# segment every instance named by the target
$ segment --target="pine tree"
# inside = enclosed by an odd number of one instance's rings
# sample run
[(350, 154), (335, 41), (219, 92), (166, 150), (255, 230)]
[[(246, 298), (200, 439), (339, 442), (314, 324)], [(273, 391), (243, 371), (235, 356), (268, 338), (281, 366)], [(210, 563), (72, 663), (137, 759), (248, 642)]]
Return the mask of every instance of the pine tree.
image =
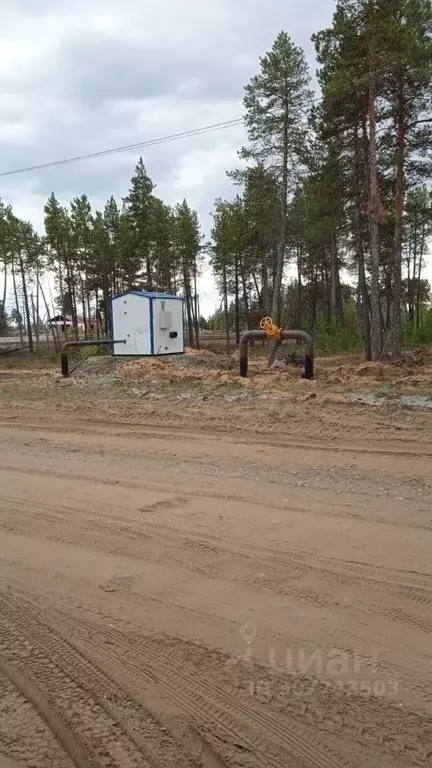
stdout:
[(382, 0), (377, 5), (378, 27), (380, 54), (380, 65), (384, 96), (389, 103), (394, 139), (395, 190), (394, 197), (394, 238), (392, 272), (393, 278), (392, 297), (393, 301), (392, 320), (393, 356), (396, 360), (400, 358), (402, 349), (402, 266), (404, 202), (407, 174), (412, 159), (418, 172), (422, 170), (422, 160), (418, 156), (418, 150), (432, 145), (432, 121), (430, 117), (432, 102), (432, 41), (430, 33), (432, 28), (432, 0)]
[(304, 156), (307, 139), (307, 116), (313, 96), (309, 88), (310, 79), (303, 50), (296, 47), (285, 32), (280, 32), (270, 52), (260, 59), (260, 71), (245, 88), (245, 120), (250, 145), (242, 150), (241, 155), (244, 159), (253, 160), (270, 171), (278, 184), (280, 209), (278, 243), (272, 291), (272, 313), (275, 321), (280, 323), (281, 309), (281, 290), (286, 251), (288, 224), (287, 218), (289, 194), (293, 191), (293, 186), (298, 175), (299, 165)]
[(211, 252), (211, 266), (216, 277), (222, 298), (227, 350), (229, 353), (230, 345), (230, 328), (229, 305), (228, 277), (232, 259), (232, 232), (230, 204), (226, 201), (219, 199), (215, 201), (214, 225), (212, 232), (212, 236), (213, 246)]
[(125, 199), (125, 206), (130, 218), (133, 251), (145, 269), (145, 286), (147, 291), (152, 291), (154, 278), (151, 257), (151, 246), (154, 233), (153, 232), (154, 199), (153, 194), (154, 185), (147, 173), (141, 156), (135, 169), (135, 173), (131, 180), (131, 187), (128, 195)]
[[(280, 206), (279, 187), (272, 173), (260, 165), (248, 169), (244, 176), (244, 212), (247, 246), (243, 261), (255, 286), (256, 293), (262, 316), (269, 316), (271, 312), (270, 277), (275, 276), (280, 230)], [(273, 283), (271, 290), (273, 292)]]
[(202, 239), (198, 217), (197, 213), (189, 207), (188, 202), (185, 200), (176, 206), (174, 214), (174, 245), (181, 268), (181, 282), (184, 292), (186, 307), (189, 341), (190, 345), (199, 348), (199, 315), (197, 281), (200, 269)]
[(72, 223), (68, 211), (58, 203), (53, 192), (45, 205), (45, 222), (46, 242), (48, 247), (50, 260), (49, 264), (57, 277), (59, 289), (61, 309), (64, 314), (71, 314), (73, 327), (78, 338), (76, 298), (76, 273), (77, 263)]
[(405, 246), (405, 262), (407, 270), (406, 291), (406, 301), (408, 308), (408, 320), (411, 328), (420, 326), (420, 318), (422, 287), (422, 275), (428, 251), (428, 246), (432, 233), (432, 195), (425, 186), (409, 190), (407, 194), (404, 216)]
[[(353, 241), (358, 271), (358, 298), (360, 322), (367, 356), (378, 360), (382, 353), (382, 331), (380, 297), (380, 251), (379, 242), (380, 226), (386, 219), (380, 196), (378, 169), (376, 126), (377, 78), (376, 41), (366, 14), (366, 0), (338, 0), (332, 26), (313, 36), (320, 66), (319, 79), (323, 92), (323, 117), (327, 136), (339, 143), (341, 158), (345, 164), (347, 182), (347, 212), (352, 222)], [(371, 279), (369, 292), (366, 280), (366, 247), (369, 253), (369, 263)], [(365, 242), (366, 228), (369, 236)]]
[(0, 262), (3, 274), (3, 291), (0, 300), (0, 334), (4, 336), (7, 331), (7, 315), (6, 306), (8, 279), (8, 270), (10, 265), (9, 244), (9, 230), (7, 220), (7, 209), (0, 198)]
[[(97, 210), (93, 219), (93, 226), (91, 236), (91, 276), (90, 283), (95, 291), (96, 314), (96, 318), (98, 326), (102, 326), (105, 333), (108, 333), (110, 320), (109, 311), (109, 299), (111, 290), (112, 278), (112, 265), (109, 258), (110, 246), (110, 241), (109, 234), (103, 214)], [(103, 324), (101, 321), (101, 316), (103, 319)]]
[[(30, 352), (33, 352), (33, 340), (32, 327), (35, 335), (37, 351), (39, 348), (39, 277), (44, 268), (44, 258), (45, 254), (42, 240), (35, 230), (30, 222), (17, 220), (16, 225), (19, 242), (19, 251), (18, 253), (26, 318), (29, 347)], [(34, 288), (36, 292), (36, 302), (33, 298), (33, 293), (28, 292)]]
[(107, 235), (107, 241), (106, 246), (107, 248), (106, 259), (108, 263), (108, 270), (110, 277), (110, 292), (113, 294), (120, 292), (119, 277), (119, 271), (121, 259), (121, 249), (120, 245), (121, 229), (121, 214), (117, 203), (112, 195), (107, 202), (104, 209), (103, 216), (104, 224)]
[(159, 199), (155, 197), (153, 207), (153, 258), (155, 273), (155, 281), (157, 290), (170, 293), (175, 289), (179, 266), (173, 246), (174, 234), (174, 224), (173, 211)]
[(85, 338), (88, 339), (88, 332), (91, 322), (91, 316), (90, 293), (88, 289), (89, 271), (89, 254), (91, 246), (92, 226), (92, 218), (91, 205), (86, 194), (84, 194), (80, 197), (76, 197), (71, 204), (71, 213), (72, 235), (77, 257), (77, 277), (79, 285), (76, 288), (81, 304), (84, 324)]
[[(4, 245), (7, 252), (11, 270), (15, 306), (11, 313), (11, 316), (18, 326), (21, 346), (24, 347), (24, 320), (28, 328), (28, 315), (23, 314), (19, 299), (19, 291), (18, 278), (22, 275), (21, 268), (21, 263), (22, 257), (21, 250), (22, 244), (19, 219), (14, 216), (11, 206), (7, 206), (3, 211), (4, 217), (3, 223)], [(31, 326), (28, 335), (28, 344), (30, 351), (33, 351), (33, 344), (31, 330)]]

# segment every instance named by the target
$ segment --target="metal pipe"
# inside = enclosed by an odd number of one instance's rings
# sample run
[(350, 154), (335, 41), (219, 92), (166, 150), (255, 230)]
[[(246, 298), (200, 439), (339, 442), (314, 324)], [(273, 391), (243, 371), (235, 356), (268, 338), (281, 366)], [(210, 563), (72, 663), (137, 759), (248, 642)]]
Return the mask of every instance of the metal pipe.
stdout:
[[(296, 330), (290, 331), (283, 330), (281, 334), (281, 340), (299, 340), (303, 342), (305, 346), (305, 369), (304, 378), (311, 380), (314, 378), (313, 340), (311, 336), (305, 332)], [(254, 331), (249, 331), (242, 336), (239, 349), (240, 357), (240, 376), (246, 378), (248, 374), (248, 345), (251, 340), (267, 339), (267, 331), (256, 330)]]
[(61, 348), (61, 372), (64, 377), (69, 377), (69, 358), (67, 350), (72, 347), (99, 346), (111, 346), (115, 344), (122, 344), (126, 343), (126, 340), (94, 340), (90, 341), (72, 341), (64, 342)]
[(260, 330), (252, 330), (245, 333), (241, 338), (239, 347), (240, 361), (240, 376), (246, 378), (248, 374), (248, 345), (250, 341), (260, 339), (264, 340), (268, 337), (266, 331)]

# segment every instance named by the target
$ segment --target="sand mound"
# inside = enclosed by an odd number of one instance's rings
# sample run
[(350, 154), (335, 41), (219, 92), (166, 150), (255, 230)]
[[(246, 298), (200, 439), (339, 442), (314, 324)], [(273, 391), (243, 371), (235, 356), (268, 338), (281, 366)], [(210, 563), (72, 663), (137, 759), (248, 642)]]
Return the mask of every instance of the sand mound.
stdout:
[[(114, 358), (110, 356), (96, 356), (81, 363), (71, 376), (81, 379), (100, 379), (102, 383), (120, 379), (124, 381), (144, 381), (164, 385), (177, 382), (234, 383), (252, 390), (284, 392), (302, 390), (303, 386), (307, 386), (302, 378), (303, 366), (278, 364), (273, 370), (269, 370), (266, 357), (251, 357), (249, 364), (249, 379), (239, 378), (238, 362), (231, 357), (202, 350), (188, 350), (188, 354), (169, 357), (129, 358)], [(351, 390), (370, 391), (385, 389), (406, 394), (430, 394), (432, 390), (432, 366), (405, 364), (395, 365), (385, 361), (364, 363), (358, 358), (339, 358), (316, 358), (314, 386), (326, 392)]]
[(157, 379), (167, 382), (188, 381), (217, 381), (222, 382), (233, 381), (239, 378), (236, 372), (204, 367), (206, 368), (195, 368), (188, 366), (182, 367), (179, 363), (169, 359), (149, 359), (134, 360), (126, 363), (121, 367), (120, 372), (121, 377), (126, 380)]
[(205, 357), (214, 358), (218, 356), (213, 352), (212, 351), (207, 349), (203, 349), (199, 350), (188, 347), (186, 347), (185, 350), (185, 355), (190, 356)]

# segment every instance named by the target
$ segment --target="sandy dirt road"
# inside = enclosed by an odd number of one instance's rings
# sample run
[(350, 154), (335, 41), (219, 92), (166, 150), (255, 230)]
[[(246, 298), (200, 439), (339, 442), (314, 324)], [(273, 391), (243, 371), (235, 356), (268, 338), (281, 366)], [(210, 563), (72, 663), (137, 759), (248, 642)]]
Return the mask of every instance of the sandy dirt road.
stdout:
[(356, 446), (339, 438), (331, 444), (275, 434), (257, 436), (168, 429), (61, 419), (22, 413), (2, 415), (0, 426), (0, 766), (11, 768), (167, 767), (322, 768), (356, 766), (388, 768), (432, 765), (432, 441), (364, 441)]

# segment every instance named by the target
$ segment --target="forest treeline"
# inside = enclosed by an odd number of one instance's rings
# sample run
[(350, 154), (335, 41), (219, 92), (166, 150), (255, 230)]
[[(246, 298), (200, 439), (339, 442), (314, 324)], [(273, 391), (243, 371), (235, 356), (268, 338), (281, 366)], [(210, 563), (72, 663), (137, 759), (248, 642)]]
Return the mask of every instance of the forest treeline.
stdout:
[(424, 275), (432, 227), (432, 198), (430, 190), (432, 135), (432, 6), (430, 0), (337, 0), (332, 26), (313, 35), (318, 65), (317, 75), (322, 94), (316, 99), (310, 87), (311, 80), (304, 52), (284, 33), (279, 34), (271, 50), (261, 58), (257, 72), (245, 89), (244, 106), (248, 143), (239, 154), (245, 165), (230, 174), (240, 188), (235, 201), (217, 200), (214, 225), (212, 263), (224, 301), (212, 321), (212, 327), (233, 324), (238, 334), (245, 323), (255, 325), (257, 316), (268, 315), (286, 327), (302, 327), (349, 342), (361, 339), (367, 359), (379, 359), (388, 349), (396, 360), (400, 357), (403, 337), (432, 341), (432, 315), (430, 311), (430, 287)]
[[(0, 250), (4, 275), (3, 298), (0, 302), (0, 334), (5, 333), (11, 320), (17, 326), (22, 339), (27, 336), (30, 352), (38, 342), (42, 324), (39, 318), (56, 316), (56, 309), (71, 320), (71, 328), (64, 330), (77, 337), (82, 330), (85, 338), (98, 334), (107, 334), (109, 329), (110, 296), (132, 288), (183, 294), (185, 299), (189, 343), (195, 347), (199, 342), (199, 310), (197, 281), (203, 258), (202, 238), (197, 213), (190, 208), (186, 200), (172, 208), (168, 206), (154, 194), (154, 186), (140, 158), (131, 181), (129, 193), (119, 205), (113, 197), (108, 200), (103, 211), (93, 211), (88, 197), (84, 194), (72, 200), (69, 207), (61, 206), (53, 192), (45, 205), (44, 232), (41, 236), (31, 224), (16, 217), (10, 207), (0, 203)], [(45, 278), (47, 274), (55, 276), (56, 296), (48, 295), (49, 283)], [(10, 284), (13, 295), (13, 308), (7, 313), (7, 297)], [(52, 332), (57, 343), (58, 325), (52, 325)]]
[[(31, 336), (43, 300), (44, 272), (54, 273), (62, 310), (69, 313), (76, 328), (79, 314), (85, 321), (96, 313), (102, 327), (107, 330), (110, 294), (132, 287), (184, 293), (190, 344), (198, 345), (200, 323), (196, 281), (207, 262), (211, 265), (221, 297), (221, 307), (209, 321), (210, 327), (240, 333), (268, 314), (283, 327), (304, 328), (319, 335), (347, 347), (361, 344), (367, 359), (380, 359), (385, 351), (400, 359), (403, 341), (432, 342), (431, 294), (425, 271), (432, 232), (431, 156), (432, 140), (432, 0), (337, 0), (332, 25), (313, 34), (320, 94), (314, 93), (305, 54), (284, 31), (278, 35), (271, 50), (262, 57), (243, 95), (247, 143), (240, 150), (238, 168), (228, 169), (237, 193), (232, 200), (216, 199), (210, 243), (204, 243), (196, 212), (185, 201), (173, 209), (159, 200), (141, 159), (137, 165), (128, 196), (119, 204), (111, 197), (103, 211), (93, 212), (85, 194), (64, 209), (52, 194), (45, 207), (45, 231), (42, 237), (4, 205), (0, 210), (0, 254), (7, 285), (12, 282), (15, 306), (12, 319)], [(0, 301), (0, 325), (7, 325), (5, 294)]]

